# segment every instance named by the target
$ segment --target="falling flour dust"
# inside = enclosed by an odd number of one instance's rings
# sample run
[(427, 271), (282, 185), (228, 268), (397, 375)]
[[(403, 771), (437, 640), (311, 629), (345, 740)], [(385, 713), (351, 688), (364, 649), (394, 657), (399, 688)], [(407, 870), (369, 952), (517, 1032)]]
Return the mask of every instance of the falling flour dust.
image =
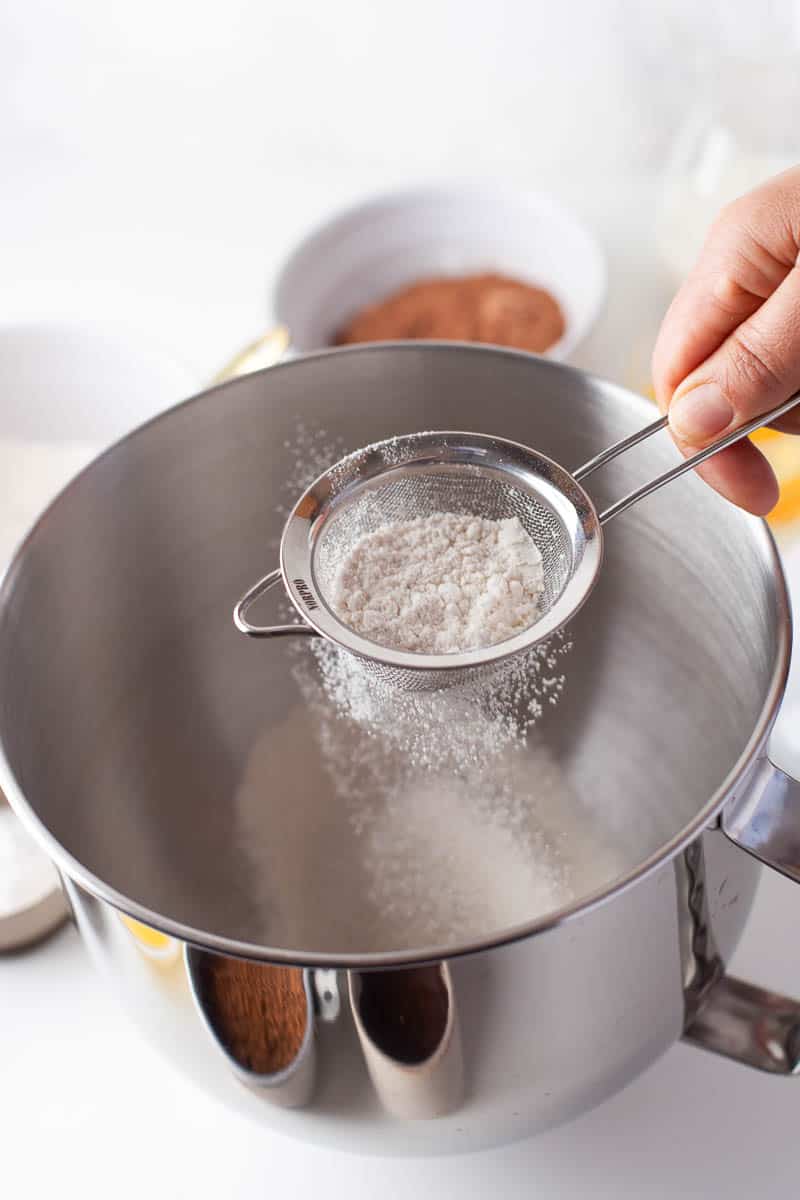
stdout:
[[(612, 854), (587, 843), (581, 804), (559, 763), (535, 725), (558, 702), (565, 684), (564, 662), (572, 645), (563, 634), (512, 659), (508, 668), (487, 682), (433, 692), (403, 693), (364, 671), (357, 659), (324, 639), (292, 646), (293, 674), (302, 700), (295, 724), (265, 731), (243, 783), (240, 805), (241, 842), (261, 864), (271, 907), (291, 913), (297, 939), (319, 937), (322, 927), (343, 951), (366, 952), (450, 945), (495, 934), (557, 909), (613, 872)], [(343, 453), (303, 429), (289, 456), (293, 459), (292, 498), (318, 471)], [(298, 795), (265, 807), (273, 754), (295, 754)], [(519, 545), (515, 528), (484, 530), (489, 549)], [(302, 911), (290, 901), (296, 888), (303, 887)], [(537, 563), (529, 558), (531, 593), (535, 587)], [(476, 518), (463, 517), (457, 527), (465, 531)]]

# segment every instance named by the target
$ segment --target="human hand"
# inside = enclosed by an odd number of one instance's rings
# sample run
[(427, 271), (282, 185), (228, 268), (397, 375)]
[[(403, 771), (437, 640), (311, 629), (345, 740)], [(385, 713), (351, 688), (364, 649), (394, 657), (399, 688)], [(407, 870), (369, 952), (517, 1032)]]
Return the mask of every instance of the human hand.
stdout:
[[(800, 167), (787, 171), (723, 208), (711, 229), (697, 263), (670, 306), (658, 335), (652, 366), (657, 400), (662, 412), (669, 412), (671, 433), (686, 456), (789, 398), (800, 385)], [(745, 439), (706, 462), (698, 472), (716, 490), (741, 507), (764, 516), (778, 501), (778, 485), (769, 463), (755, 446)], [(800, 405), (776, 424), (784, 432), (800, 433)]]

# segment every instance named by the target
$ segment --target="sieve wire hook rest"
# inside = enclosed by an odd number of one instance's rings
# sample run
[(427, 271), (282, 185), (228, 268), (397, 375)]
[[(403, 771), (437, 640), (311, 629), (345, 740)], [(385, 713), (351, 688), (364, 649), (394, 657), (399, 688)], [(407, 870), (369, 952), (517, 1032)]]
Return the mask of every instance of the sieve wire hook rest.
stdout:
[(251, 637), (258, 638), (297, 636), (320, 637), (319, 633), (308, 625), (299, 623), (270, 626), (258, 626), (250, 623), (246, 615), (251, 606), (262, 596), (282, 580), (281, 569), (277, 568), (265, 576), (252, 586), (236, 604), (233, 611), (234, 624), (239, 631)]
[[(751, 420), (659, 476), (633, 490), (599, 514), (598, 521), (603, 525), (657, 490), (700, 465), (718, 453), (789, 412), (800, 402), (800, 391), (781, 405)], [(607, 448), (573, 472), (574, 479), (579, 482), (620, 455), (667, 427), (668, 417), (662, 416), (651, 424)]]

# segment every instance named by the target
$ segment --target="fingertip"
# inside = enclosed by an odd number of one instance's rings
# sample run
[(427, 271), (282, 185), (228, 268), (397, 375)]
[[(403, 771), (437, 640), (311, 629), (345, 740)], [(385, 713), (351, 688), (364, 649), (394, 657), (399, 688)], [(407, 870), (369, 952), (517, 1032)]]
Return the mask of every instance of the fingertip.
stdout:
[(800, 404), (798, 407), (790, 411), (777, 421), (772, 423), (771, 427), (785, 434), (800, 435)]
[(764, 487), (760, 498), (749, 505), (743, 504), (744, 508), (755, 516), (766, 518), (777, 505), (780, 497), (780, 489), (776, 478), (770, 469), (771, 478), (768, 486)]

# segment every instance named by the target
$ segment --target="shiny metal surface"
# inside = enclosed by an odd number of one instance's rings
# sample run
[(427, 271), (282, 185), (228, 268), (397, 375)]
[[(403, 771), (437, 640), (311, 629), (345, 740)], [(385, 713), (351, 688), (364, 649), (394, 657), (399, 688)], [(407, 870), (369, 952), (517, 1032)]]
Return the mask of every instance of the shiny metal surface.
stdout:
[(647, 440), (654, 434), (666, 428), (668, 424), (668, 417), (665, 415), (634, 433), (626, 436), (600, 452), (580, 467), (573, 471), (574, 478), (580, 482), (608, 463), (612, 461), (627, 451)]
[(234, 624), (239, 631), (254, 638), (269, 638), (285, 636), (321, 636), (318, 631), (303, 623), (263, 626), (252, 625), (247, 617), (248, 610), (264, 595), (281, 582), (283, 577), (280, 568), (274, 570), (256, 582), (234, 606), (233, 616)]
[[(359, 1151), (425, 1153), (500, 1143), (570, 1118), (624, 1084), (690, 1028), (694, 1040), (751, 1061), (738, 990), (739, 1033), (727, 1036), (709, 1016), (749, 911), (760, 866), (727, 836), (762, 785), (765, 743), (785, 685), (791, 632), (782, 575), (767, 531), (690, 478), (614, 523), (605, 539), (606, 565), (591, 597), (572, 627), (565, 694), (536, 728), (574, 795), (569, 827), (611, 853), (587, 855), (575, 904), (510, 928), (434, 946), (373, 944), (369, 938), (369, 897), (361, 862), (297, 676), (298, 648), (289, 638), (257, 655), (230, 621), (230, 603), (275, 551), (286, 503), (285, 442), (297, 437), (295, 418), (341, 432), (345, 449), (432, 425), (497, 430), (562, 462), (578, 462), (641, 427), (651, 409), (620, 388), (528, 356), (475, 348), (415, 344), (334, 352), (280, 366), (205, 394), (140, 430), (103, 456), (63, 494), (30, 536), (0, 590), (0, 743), (3, 787), (16, 809), (61, 867), (84, 942), (147, 1035), (200, 1084), (254, 1118), (291, 1133)], [(179, 944), (314, 968), (316, 1081), (308, 1107), (291, 1112), (243, 1085), (209, 1034), (193, 1000)], [(461, 1107), (430, 1121), (390, 1116), (373, 1086), (349, 1003), (348, 969), (390, 971), (423, 961), (444, 963), (458, 1016), (464, 1087)], [(648, 442), (609, 468), (591, 487), (598, 507), (675, 460), (669, 446)], [(170, 954), (152, 954), (121, 911), (167, 933)], [(329, 729), (355, 764), (364, 746), (332, 716)]]
[(379, 972), (347, 972), (350, 1009), (373, 1090), (378, 1101), (388, 1115), (406, 1120), (430, 1120), (461, 1111), (464, 1104), (463, 1056), (456, 993), (450, 968), (445, 962), (418, 967)]
[[(696, 1016), (689, 946), (701, 944), (711, 928), (720, 960), (729, 960), (745, 925), (761, 868), (753, 858), (738, 851), (718, 829), (703, 834), (702, 886), (707, 898), (705, 919), (698, 924), (696, 903), (688, 904), (682, 855), (612, 901), (562, 929), (447, 963), (460, 1029), (463, 1081), (459, 1105), (434, 1119), (401, 1118), (388, 1111), (381, 1085), (391, 1087), (391, 1076), (376, 1089), (348, 999), (348, 971), (336, 972), (339, 1009), (333, 1021), (317, 1012), (314, 1092), (304, 1110), (287, 1110), (265, 1091), (244, 1086), (211, 1039), (195, 1005), (181, 954), (164, 961), (148, 956), (112, 907), (70, 882), (68, 887), (84, 942), (112, 991), (151, 1043), (194, 1082), (250, 1120), (296, 1137), (359, 1153), (404, 1154), (451, 1153), (506, 1143), (566, 1121), (627, 1083), (669, 1048)], [(697, 1024), (695, 1042), (706, 1032)]]
[(727, 806), (723, 814), (722, 828), (735, 844), (752, 854), (758, 859), (796, 881), (800, 883), (800, 792), (795, 781), (765, 757), (760, 761), (753, 783)]
[(772, 1074), (795, 1076), (800, 1070), (800, 1003), (732, 977), (721, 978), (711, 991), (701, 1011), (683, 1035), (687, 1041), (749, 1066)]
[[(726, 953), (717, 936), (718, 924), (713, 904), (738, 903), (737, 881), (727, 875), (718, 883), (707, 867), (706, 849), (712, 844), (707, 836), (692, 843), (676, 861), (675, 868), (679, 891), (679, 919), (684, 999), (684, 1039), (699, 1047), (772, 1074), (795, 1075), (800, 1067), (800, 1001), (769, 992), (725, 973)], [(756, 797), (761, 791), (757, 777), (748, 788)], [(795, 794), (800, 800), (800, 786), (794, 783)]]
[[(297, 437), (297, 419), (338, 430), (346, 443), (362, 445), (399, 431), (464, 423), (496, 429), (561, 461), (574, 461), (642, 426), (650, 409), (644, 400), (571, 370), (515, 353), (417, 344), (331, 352), (272, 368), (198, 397), (133, 434), (95, 462), (46, 513), (5, 579), (0, 596), (0, 744), (8, 767), (7, 794), (67, 873), (140, 919), (212, 948), (316, 966), (440, 959), (483, 944), (476, 940), (426, 947), (377, 947), (363, 942), (365, 885), (345, 807), (338, 800), (296, 679), (297, 656), (285, 641), (255, 652), (230, 621), (230, 602), (257, 573), (282, 529), (287, 441)], [(747, 770), (767, 735), (783, 687), (789, 642), (786, 596), (772, 543), (763, 525), (732, 508), (693, 478), (615, 524), (598, 585), (572, 627), (565, 695), (539, 728), (578, 802), (576, 814), (616, 849), (617, 878), (586, 876), (574, 913), (675, 852), (709, 821)], [(592, 489), (600, 506), (644, 468), (656, 475), (675, 451), (651, 441), (607, 468)], [(565, 918), (563, 911), (496, 934), (515, 937)], [(343, 755), (359, 756), (358, 733), (337, 725)]]

